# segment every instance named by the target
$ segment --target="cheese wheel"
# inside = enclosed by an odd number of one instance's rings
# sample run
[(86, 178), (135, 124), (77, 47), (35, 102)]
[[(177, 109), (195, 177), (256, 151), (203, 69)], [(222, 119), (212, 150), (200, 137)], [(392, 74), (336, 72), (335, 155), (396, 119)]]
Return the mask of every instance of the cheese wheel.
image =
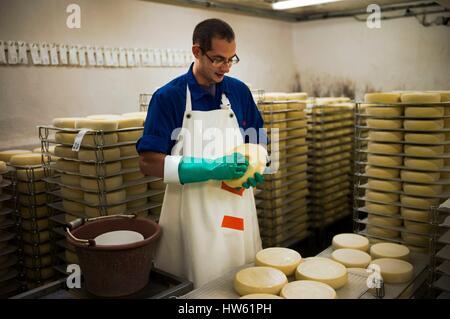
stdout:
[(147, 204), (147, 198), (143, 198), (141, 199), (135, 200), (127, 202), (127, 209), (134, 209), (134, 208), (143, 206)]
[(428, 246), (430, 243), (431, 238), (430, 238), (426, 236), (414, 234), (406, 232), (402, 232), (401, 235), (402, 238), (407, 244), (421, 246)]
[(401, 102), (404, 103), (437, 103), (441, 102), (441, 94), (437, 93), (413, 92), (411, 93), (403, 93), (401, 96)]
[(387, 217), (383, 217), (378, 215), (372, 214), (368, 214), (368, 221), (370, 224), (384, 226), (392, 226), (396, 227), (397, 226), (401, 226), (402, 222), (402, 220), (400, 219)]
[(407, 246), (411, 251), (419, 253), (426, 254), (429, 252), (429, 248), (427, 247), (420, 247), (408, 245)]
[(367, 233), (374, 236), (386, 238), (395, 238), (399, 237), (400, 233), (399, 231), (388, 229), (371, 225), (367, 225), (366, 230), (367, 228)]
[(444, 160), (442, 159), (422, 159), (405, 157), (404, 160), (404, 165), (409, 168), (422, 170), (437, 171), (441, 170), (444, 166)]
[(433, 144), (440, 143), (444, 142), (446, 138), (445, 134), (441, 133), (406, 133), (405, 136), (405, 141), (407, 142), (414, 143)]
[(378, 155), (368, 154), (367, 159), (368, 163), (372, 165), (381, 165), (390, 167), (401, 166), (403, 161), (403, 157), (393, 156), (382, 156)]
[(425, 221), (423, 222), (429, 221), (430, 217), (429, 212), (428, 210), (419, 210), (402, 207), (401, 210), (401, 216), (407, 219), (419, 221)]
[(400, 120), (393, 120), (375, 119), (371, 118), (366, 120), (368, 128), (381, 129), (398, 129), (402, 128), (402, 121)]
[(437, 90), (439, 91), (427, 91), (427, 93), (436, 93), (440, 94), (441, 100), (441, 102), (450, 102), (450, 91), (445, 91), (439, 90), (441, 91)]
[(75, 133), (57, 132), (55, 134), (55, 142), (61, 144), (68, 144), (73, 145), (77, 134)]
[(84, 198), (84, 192), (80, 190), (77, 190), (65, 187), (61, 187), (61, 194), (63, 198), (71, 200), (83, 200)]
[(76, 123), (78, 120), (85, 119), (81, 117), (67, 117), (65, 118), (54, 118), (52, 122), (53, 126), (60, 128), (74, 128), (76, 127)]
[(425, 223), (415, 222), (407, 220), (405, 220), (404, 223), (405, 229), (409, 231), (414, 232), (428, 234), (430, 233), (432, 229), (432, 225)]
[(398, 178), (400, 170), (398, 169), (392, 169), (375, 167), (368, 165), (366, 167), (366, 175), (373, 177), (384, 178)]
[(119, 173), (121, 171), (122, 167), (121, 163), (122, 162), (118, 161), (117, 162), (105, 163), (99, 165), (95, 164), (84, 163), (80, 163), (79, 168), (79, 170), (80, 174), (94, 176), (108, 176)]
[(52, 264), (53, 260), (52, 261), (52, 257), (49, 253), (49, 255), (41, 256), (38, 257), (34, 256), (33, 257), (29, 256), (25, 256), (24, 261), (25, 266), (29, 268), (46, 267)]
[(414, 269), (412, 265), (408, 262), (403, 260), (391, 258), (381, 258), (373, 260), (371, 264), (375, 264), (380, 268), (380, 272), (384, 282), (389, 284), (393, 284), (404, 283), (408, 282), (412, 279), (413, 275), (413, 271)]
[(364, 97), (365, 104), (366, 103), (384, 103), (388, 104), (392, 103), (396, 103), (400, 102), (400, 96), (402, 96), (398, 93), (390, 92), (379, 92), (375, 93), (366, 93)]
[(385, 191), (400, 191), (402, 186), (400, 182), (390, 181), (386, 181), (373, 179), (369, 179), (368, 182), (368, 187), (372, 189), (380, 190)]
[(25, 271), (26, 277), (31, 280), (45, 280), (50, 278), (54, 276), (55, 275), (55, 271), (52, 267), (48, 267), (46, 268), (40, 268), (36, 269), (30, 268)]
[(10, 150), (0, 151), (0, 160), (4, 162), (9, 162), (12, 156), (22, 154), (33, 153), (29, 150), (13, 149), (14, 150)]
[(4, 161), (0, 161), (0, 174), (5, 172), (7, 170), (6, 163)]
[(400, 106), (385, 107), (384, 105), (383, 107), (377, 106), (368, 106), (366, 109), (366, 113), (369, 115), (373, 116), (388, 117), (402, 116), (403, 110), (404, 109)]
[(437, 196), (441, 194), (442, 194), (443, 189), (442, 185), (431, 185), (415, 184), (403, 183), (403, 191), (408, 194), (422, 196)]
[(25, 253), (26, 254), (31, 256), (44, 255), (49, 253), (51, 248), (50, 243), (44, 243), (46, 244), (37, 245), (23, 244), (23, 250)]
[(397, 194), (389, 193), (377, 192), (370, 190), (367, 189), (366, 192), (366, 197), (368, 200), (372, 200), (377, 201), (388, 203), (398, 202), (399, 200), (399, 195)]
[[(47, 201), (47, 195), (44, 193), (40, 194), (36, 194), (30, 195), (19, 194), (18, 196), (18, 199), (21, 204), (29, 206), (34, 205), (34, 206), (39, 205), (45, 205)], [(0, 209), (1, 207), (1, 202), (0, 204)]]
[(405, 181), (417, 182), (420, 183), (433, 183), (439, 181), (441, 173), (437, 172), (430, 173), (428, 172), (421, 172), (415, 171), (401, 170), (401, 179)]
[[(308, 98), (308, 94), (304, 92), (294, 92), (292, 93), (286, 93), (286, 99), (291, 101), (294, 100), (305, 100)], [(304, 108), (306, 104), (302, 103), (291, 103), (287, 105), (291, 107), (295, 107), (294, 106), (297, 108)], [(301, 106), (301, 107), (299, 106), (300, 104)]]
[(260, 251), (256, 254), (255, 266), (266, 266), (278, 269), (282, 271), (286, 276), (290, 276), (294, 273), (296, 268), (301, 261), (301, 255), (296, 251), (288, 248), (276, 247), (270, 247), (272, 248), (267, 248)]
[(404, 128), (410, 130), (440, 130), (444, 128), (444, 121), (442, 120), (405, 120), (404, 123)]
[(370, 250), (370, 254), (373, 259), (386, 258), (391, 258), (405, 260), (407, 261), (409, 258), (410, 252), (409, 248), (404, 245), (393, 243), (384, 242), (382, 243), (377, 243), (371, 246)]
[(135, 156), (139, 155), (136, 149), (136, 145), (134, 144), (132, 145), (121, 146), (119, 147), (120, 151), (121, 157)]
[(126, 116), (128, 117), (123, 117), (119, 118), (118, 128), (121, 129), (126, 128), (143, 127), (144, 123), (144, 121), (143, 117), (139, 116), (131, 117), (133, 116)]
[(72, 186), (76, 186), (76, 187), (80, 186), (81, 177), (77, 175), (61, 174), (60, 180), (61, 178), (61, 183), (64, 185)]
[(425, 107), (406, 107), (405, 110), (405, 116), (412, 117), (420, 117), (424, 118), (429, 117), (443, 117), (445, 113), (444, 111), (444, 107), (437, 107), (427, 106)]
[(117, 133), (109, 133), (107, 134), (87, 134), (83, 137), (82, 141), (81, 146), (106, 146), (118, 143), (118, 137)]
[(21, 221), (21, 226), (24, 230), (31, 231), (39, 231), (43, 230), (48, 229), (49, 223), (48, 218), (44, 218), (39, 220), (23, 219)]
[(88, 118), (84, 119), (81, 119), (76, 122), (76, 128), (86, 128), (94, 130), (113, 131), (118, 129), (118, 119), (95, 119)]
[(123, 183), (136, 180), (140, 179), (145, 178), (145, 174), (144, 176), (140, 171), (131, 173), (123, 174)]
[(44, 168), (30, 168), (26, 169), (16, 169), (16, 176), (18, 180), (25, 181), (36, 181), (41, 179), (45, 177), (45, 173)]
[(56, 156), (63, 158), (76, 159), (78, 158), (78, 152), (74, 151), (72, 151), (72, 148), (67, 146), (60, 145), (56, 145), (55, 148), (54, 152)]
[(374, 141), (378, 141), (393, 142), (402, 141), (403, 139), (404, 133), (402, 132), (394, 132), (374, 131), (369, 131), (368, 135), (368, 139)]
[(101, 207), (93, 207), (85, 206), (84, 209), (84, 213), (89, 217), (93, 217), (102, 216), (105, 212), (107, 215), (124, 214), (125, 214), (127, 209), (127, 205), (125, 204), (120, 204), (122, 205), (110, 206), (102, 209)]
[(39, 206), (33, 207), (23, 206), (21, 205), (19, 209), (19, 213), (21, 217), (26, 219), (33, 218), (41, 218), (49, 216), (49, 212), (47, 206)]
[(46, 191), (46, 183), (42, 181), (37, 181), (39, 182), (31, 182), (33, 183), (27, 182), (18, 182), (17, 185), (17, 189), (19, 192), (26, 193), (38, 193)]
[(370, 142), (368, 144), (368, 152), (379, 153), (386, 153), (393, 154), (402, 153), (403, 149), (403, 145), (401, 144), (391, 144), (385, 143), (387, 144)]
[(284, 285), (288, 283), (286, 275), (281, 271), (277, 269), (269, 267), (251, 267), (240, 270), (236, 274), (234, 280), (234, 289), (240, 296), (257, 293), (265, 293), (278, 295)]
[(78, 153), (78, 159), (84, 161), (112, 161), (119, 160), (120, 158), (120, 150), (117, 146), (116, 148), (110, 148), (99, 150), (93, 150), (81, 149)]
[(333, 249), (339, 249), (344, 248), (357, 249), (363, 251), (368, 251), (369, 246), (369, 242), (367, 238), (363, 236), (357, 234), (349, 233), (344, 233), (336, 235), (335, 235), (332, 240), (332, 245)]
[(254, 294), (250, 294), (240, 297), (240, 299), (283, 299), (282, 297), (275, 295), (271, 294), (258, 293)]
[(295, 275), (296, 280), (311, 280), (321, 282), (327, 284), (333, 288), (338, 289), (342, 287), (346, 284), (348, 279), (347, 270), (343, 265), (339, 263), (327, 258), (317, 257), (313, 257), (309, 258), (306, 258), (304, 262), (300, 263), (296, 270)]
[(73, 201), (63, 199), (62, 202), (62, 204), (63, 208), (69, 212), (74, 213), (83, 213), (84, 211), (84, 205)]
[(147, 192), (148, 188), (148, 185), (146, 184), (140, 184), (142, 185), (138, 185), (127, 187), (126, 189), (126, 193), (127, 197), (138, 195), (142, 194)]
[(444, 145), (432, 146), (423, 146), (409, 145), (405, 145), (405, 151), (404, 149), (405, 154), (407, 154), (413, 156), (429, 156), (433, 157), (436, 156), (443, 155), (444, 151)]
[(126, 169), (139, 168), (139, 163), (140, 159), (138, 158), (132, 158), (130, 159), (122, 160), (121, 163), (123, 169)]
[(137, 117), (142, 118), (145, 122), (145, 120), (147, 116), (147, 112), (131, 112), (127, 113), (123, 113), (122, 116), (123, 117)]
[(78, 173), (79, 171), (80, 164), (79, 162), (61, 159), (58, 159), (55, 164), (55, 169), (60, 170), (66, 172)]
[(119, 176), (115, 176), (102, 179), (81, 178), (80, 181), (80, 186), (85, 189), (87, 190), (100, 191), (108, 191), (115, 188), (120, 187), (123, 183), (123, 179), (121, 175), (117, 175)]
[(84, 200), (88, 203), (92, 205), (107, 205), (116, 204), (122, 202), (126, 199), (127, 195), (126, 191), (124, 190), (119, 190), (115, 191), (106, 193), (95, 193), (85, 192), (84, 195)]
[(309, 280), (302, 280), (298, 281), (294, 281), (287, 284), (283, 287), (280, 294), (283, 298), (290, 299), (336, 299), (336, 292), (330, 285), (320, 282)]
[(119, 142), (128, 142), (137, 141), (141, 136), (142, 138), (143, 130), (132, 130), (130, 131), (126, 131), (118, 132), (118, 136)]
[(440, 203), (438, 198), (427, 198), (417, 197), (405, 195), (401, 195), (400, 199), (402, 204), (407, 206), (411, 206), (424, 209), (430, 209), (431, 206), (436, 206)]
[(249, 177), (253, 177), (256, 172), (262, 174), (265, 168), (268, 154), (265, 148), (258, 144), (242, 144), (233, 149), (230, 153), (235, 153), (233, 152), (241, 153), (247, 160), (249, 164), (246, 173), (241, 177), (237, 179), (224, 181), (224, 183), (233, 188), (240, 187), (243, 183), (247, 181)]
[(38, 165), (42, 164), (42, 155), (37, 153), (27, 153), (25, 154), (21, 154), (15, 155), (10, 158), (10, 164), (16, 166), (29, 166)]
[(371, 262), (371, 258), (369, 254), (360, 250), (344, 248), (345, 249), (338, 249), (333, 251), (331, 257), (333, 260), (342, 264), (348, 268), (366, 268), (369, 264)]

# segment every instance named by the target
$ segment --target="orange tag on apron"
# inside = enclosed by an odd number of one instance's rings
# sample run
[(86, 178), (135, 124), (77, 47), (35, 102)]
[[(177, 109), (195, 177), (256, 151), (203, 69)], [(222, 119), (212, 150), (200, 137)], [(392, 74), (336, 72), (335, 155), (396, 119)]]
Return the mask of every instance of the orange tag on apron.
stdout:
[(236, 195), (242, 196), (246, 188), (242, 187), (238, 190), (237, 190), (234, 188), (229, 186), (223, 182), (221, 184), (221, 188), (232, 193)]
[(243, 231), (244, 229), (244, 220), (245, 219), (236, 217), (225, 215), (224, 214), (221, 227), (226, 228), (228, 228)]

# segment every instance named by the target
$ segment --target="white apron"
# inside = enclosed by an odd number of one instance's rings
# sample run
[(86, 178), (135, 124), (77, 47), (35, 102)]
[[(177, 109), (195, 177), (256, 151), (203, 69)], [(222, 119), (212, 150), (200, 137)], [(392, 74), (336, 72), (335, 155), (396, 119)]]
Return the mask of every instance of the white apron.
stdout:
[[(234, 268), (254, 261), (255, 255), (261, 248), (261, 242), (253, 192), (251, 187), (240, 194), (222, 188), (222, 181), (209, 181), (182, 185), (174, 184), (167, 185), (159, 223), (162, 228), (162, 235), (157, 248), (155, 259), (155, 267), (192, 281), (197, 288), (210, 281), (219, 277)], [(189, 88), (187, 88), (186, 109), (183, 119), (183, 129), (187, 130), (194, 138), (191, 146), (180, 133), (172, 150), (172, 155), (178, 155), (198, 157), (203, 156), (201, 139), (204, 131), (209, 128), (216, 128), (222, 132), (229, 128), (239, 130), (236, 117), (226, 96), (222, 94), (222, 102), (221, 109), (209, 111), (193, 111)], [(242, 134), (238, 134), (235, 140), (233, 147), (243, 143)], [(213, 141), (218, 143), (220, 156), (226, 155), (222, 145), (223, 141)], [(198, 125), (194, 131), (194, 120)], [(199, 119), (203, 130), (198, 127)], [(208, 140), (205, 144), (210, 144), (212, 140)]]

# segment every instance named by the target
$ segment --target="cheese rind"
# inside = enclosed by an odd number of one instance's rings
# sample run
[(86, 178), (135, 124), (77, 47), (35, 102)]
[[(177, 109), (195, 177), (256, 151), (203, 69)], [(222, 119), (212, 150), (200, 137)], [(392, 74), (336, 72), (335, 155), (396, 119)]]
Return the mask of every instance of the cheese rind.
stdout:
[(372, 141), (398, 142), (403, 140), (404, 134), (403, 132), (399, 132), (393, 131), (392, 132), (386, 131), (387, 132), (381, 131), (369, 131), (368, 135), (368, 139)]
[(367, 159), (368, 163), (372, 165), (379, 165), (391, 167), (401, 166), (403, 161), (403, 158), (398, 156), (382, 156), (370, 154), (368, 154)]
[(394, 243), (390, 243), (386, 242), (384, 243), (378, 243), (371, 246), (370, 250), (370, 254), (373, 259), (386, 258), (392, 258), (397, 259), (408, 260), (410, 252), (409, 248), (404, 245)]
[(404, 137), (406, 142), (414, 143), (418, 143), (431, 144), (441, 143), (445, 141), (445, 134), (441, 133), (406, 133)]
[(419, 208), (424, 209), (430, 209), (431, 206), (436, 206), (440, 203), (438, 198), (426, 198), (411, 196), (405, 195), (401, 195), (400, 200), (403, 205), (405, 205)]
[(400, 101), (400, 97), (402, 96), (398, 93), (390, 92), (378, 92), (376, 93), (366, 93), (364, 97), (365, 104), (366, 103), (384, 103), (388, 104), (401, 102)]
[(443, 189), (443, 185), (435, 185), (417, 184), (403, 183), (403, 191), (408, 194), (412, 195), (425, 196), (437, 196), (441, 194), (442, 194)]
[(347, 270), (345, 266), (339, 263), (327, 258), (317, 257), (313, 257), (309, 258), (306, 258), (304, 262), (300, 263), (296, 270), (295, 275), (296, 280), (309, 280), (318, 281), (327, 284), (333, 288), (338, 289), (342, 287), (346, 284), (348, 279)]
[(441, 102), (441, 95), (438, 93), (415, 92), (414, 92), (410, 92), (412, 93), (403, 93), (401, 96), (401, 102), (404, 103), (437, 103)]
[(289, 276), (294, 273), (296, 268), (301, 261), (301, 255), (296, 251), (292, 249), (279, 247), (270, 247), (272, 248), (267, 248), (260, 251), (256, 254), (255, 266), (266, 266), (275, 268), (281, 270), (285, 275)]
[(82, 177), (80, 181), (80, 186), (85, 189), (87, 190), (98, 191), (102, 191), (103, 190), (108, 191), (114, 188), (120, 187), (123, 183), (123, 179), (121, 175), (117, 175), (117, 176), (110, 177), (100, 180), (99, 179), (85, 178)]
[(109, 205), (113, 204), (117, 204), (124, 201), (125, 200), (127, 195), (125, 190), (118, 190), (113, 192), (103, 193), (104, 194), (85, 192), (84, 195), (84, 200), (88, 203), (92, 205), (97, 205), (104, 204)]
[(0, 151), (0, 160), (6, 162), (7, 164), (10, 160), (12, 156), (22, 154), (33, 153), (29, 150), (14, 149), (10, 150)]
[(412, 279), (414, 267), (408, 262), (403, 260), (391, 258), (381, 258), (373, 260), (371, 264), (374, 264), (380, 267), (380, 271), (384, 282), (390, 284), (404, 283), (408, 282)]
[(429, 221), (430, 217), (430, 214), (428, 210), (423, 210), (411, 209), (406, 207), (402, 207), (401, 210), (401, 216), (402, 216), (406, 219), (414, 220), (419, 221), (425, 221), (423, 222)]
[(421, 183), (431, 183), (439, 181), (441, 173), (437, 172), (423, 172), (415, 171), (401, 170), (401, 179), (404, 181), (416, 182)]
[(25, 154), (19, 154), (15, 155), (10, 158), (10, 164), (14, 166), (29, 166), (38, 165), (42, 164), (42, 155), (37, 153), (27, 153)]
[(374, 225), (389, 226), (401, 226), (402, 222), (402, 220), (397, 218), (385, 217), (373, 214), (368, 214), (368, 221), (369, 223)]
[(128, 131), (118, 132), (118, 136), (119, 142), (127, 142), (136, 141), (142, 136), (143, 132), (143, 130), (131, 130), (133, 131)]
[(366, 268), (369, 264), (371, 262), (371, 258), (369, 254), (360, 250), (352, 249), (338, 249), (333, 251), (331, 256), (333, 260), (342, 264), (348, 268)]
[(423, 131), (432, 130), (440, 130), (444, 128), (444, 121), (442, 120), (405, 120), (403, 124), (404, 128), (410, 130), (425, 130)]
[(400, 233), (399, 231), (388, 229), (371, 225), (367, 225), (366, 230), (367, 228), (367, 233), (371, 235), (386, 238), (395, 238), (399, 237)]
[(363, 236), (357, 234), (349, 233), (344, 233), (336, 235), (335, 235), (332, 240), (332, 245), (333, 249), (339, 249), (344, 248), (357, 249), (363, 251), (368, 251), (369, 247), (369, 242), (367, 238)]
[(369, 128), (380, 129), (398, 129), (402, 128), (402, 121), (400, 120), (389, 120), (375, 119), (371, 118), (366, 120), (367, 121), (367, 125)]
[(406, 157), (404, 159), (404, 166), (413, 169), (432, 171), (437, 171), (441, 170), (444, 166), (444, 160), (442, 159), (422, 159)]
[(402, 153), (403, 149), (403, 145), (401, 144), (381, 143), (368, 142), (368, 152), (377, 153), (382, 153), (395, 154)]
[(118, 129), (118, 120), (116, 119), (93, 119), (87, 118), (85, 119), (81, 119), (76, 122), (76, 128), (86, 128), (94, 130), (113, 131)]
[(298, 281), (294, 281), (287, 284), (283, 287), (280, 294), (283, 298), (290, 299), (336, 299), (336, 291), (329, 285), (321, 282), (309, 280), (302, 280)]
[(399, 176), (400, 170), (398, 169), (383, 168), (367, 165), (366, 168), (366, 175), (374, 177), (385, 178), (398, 178)]
[(429, 156), (431, 157), (443, 155), (444, 151), (444, 145), (432, 146), (425, 146), (409, 145), (405, 145), (404, 152), (406, 154), (413, 156)]
[(399, 200), (399, 194), (391, 193), (376, 192), (368, 189), (366, 191), (366, 197), (368, 200), (372, 200), (377, 201), (388, 203), (398, 202)]
[(240, 270), (235, 276), (234, 281), (234, 290), (241, 296), (257, 293), (265, 293), (278, 295), (284, 285), (288, 283), (286, 275), (281, 271), (277, 269), (269, 267), (251, 267)]
[(378, 180), (374, 179), (369, 179), (368, 182), (368, 187), (372, 189), (386, 191), (400, 191), (402, 186), (403, 185), (399, 182), (391, 181)]
[(240, 299), (284, 299), (281, 297), (276, 295), (270, 294), (260, 293), (256, 293), (254, 294), (250, 294), (240, 297)]
[(113, 148), (107, 148), (100, 150), (95, 150), (81, 149), (78, 153), (78, 159), (82, 161), (112, 161), (119, 160), (120, 158), (120, 149), (117, 147)]
[(68, 117), (66, 118), (54, 118), (52, 122), (53, 126), (60, 128), (75, 128), (76, 126), (76, 122), (79, 120), (85, 119), (81, 117)]
[(108, 176), (119, 173), (121, 171), (122, 167), (121, 162), (117, 161), (118, 162), (106, 163), (100, 165), (85, 163), (80, 163), (79, 168), (79, 170), (80, 174), (94, 176)]

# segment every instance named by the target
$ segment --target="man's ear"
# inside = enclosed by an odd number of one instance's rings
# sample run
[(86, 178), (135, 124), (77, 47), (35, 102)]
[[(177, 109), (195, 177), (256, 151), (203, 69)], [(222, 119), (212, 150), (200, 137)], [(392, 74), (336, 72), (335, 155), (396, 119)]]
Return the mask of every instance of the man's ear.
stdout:
[(192, 52), (195, 58), (198, 59), (199, 59), (201, 54), (201, 50), (198, 44), (192, 46)]

